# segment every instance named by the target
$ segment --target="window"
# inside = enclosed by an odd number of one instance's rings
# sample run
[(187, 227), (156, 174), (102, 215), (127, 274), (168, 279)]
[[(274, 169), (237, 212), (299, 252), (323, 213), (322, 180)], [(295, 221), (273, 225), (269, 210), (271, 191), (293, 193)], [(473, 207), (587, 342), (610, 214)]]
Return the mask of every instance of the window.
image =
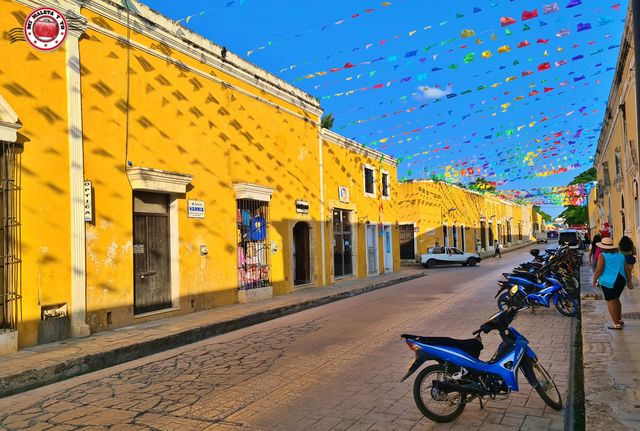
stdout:
[(339, 277), (353, 275), (353, 259), (352, 252), (353, 248), (352, 233), (352, 227), (350, 219), (351, 212), (346, 210), (338, 209), (334, 209), (333, 214), (334, 255), (334, 276)]
[(389, 174), (386, 172), (382, 172), (382, 196), (388, 198), (390, 197), (389, 182)]
[(615, 159), (615, 168), (616, 178), (621, 177), (622, 175), (621, 156), (620, 152), (620, 148), (616, 148), (614, 155)]
[(20, 152), (15, 145), (0, 141), (0, 195), (1, 199), (0, 206), (0, 216), (3, 227), (0, 231), (0, 251), (3, 257), (0, 274), (1, 278), (0, 291), (0, 332), (17, 330), (21, 282), (20, 209)]
[(610, 181), (609, 170), (608, 162), (603, 162), (602, 166), (603, 168), (603, 174), (604, 184), (605, 186), (609, 186), (610, 185)]
[(364, 169), (364, 185), (365, 195), (367, 195), (375, 197), (375, 186), (374, 177), (375, 177), (373, 168), (365, 166)]
[(236, 219), (237, 227), (238, 281), (239, 289), (248, 289), (264, 287), (271, 285), (270, 261), (271, 255), (269, 244), (269, 202), (250, 199), (237, 199), (237, 214)]

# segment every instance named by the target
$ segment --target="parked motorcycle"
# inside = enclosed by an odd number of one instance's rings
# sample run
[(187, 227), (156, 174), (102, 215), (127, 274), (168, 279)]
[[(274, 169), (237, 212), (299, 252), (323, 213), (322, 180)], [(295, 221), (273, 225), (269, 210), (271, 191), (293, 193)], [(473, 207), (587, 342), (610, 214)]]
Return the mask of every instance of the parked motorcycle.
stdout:
[[(509, 308), (494, 315), (474, 332), (475, 338), (460, 340), (443, 337), (428, 337), (406, 334), (401, 335), (409, 347), (415, 354), (415, 358), (402, 380), (406, 379), (422, 366), (427, 361), (434, 361), (438, 364), (426, 366), (416, 377), (413, 387), (414, 399), (419, 410), (428, 418), (437, 422), (449, 422), (455, 420), (463, 411), (467, 404), (477, 398), (483, 409), (483, 400), (509, 396), (510, 392), (519, 390), (517, 376), (520, 369), (528, 382), (551, 408), (559, 410), (563, 407), (560, 393), (552, 378), (539, 362), (527, 339), (510, 325), (517, 315), (518, 308)], [(480, 334), (498, 330), (502, 341), (492, 359), (486, 362), (479, 359), (483, 346)]]

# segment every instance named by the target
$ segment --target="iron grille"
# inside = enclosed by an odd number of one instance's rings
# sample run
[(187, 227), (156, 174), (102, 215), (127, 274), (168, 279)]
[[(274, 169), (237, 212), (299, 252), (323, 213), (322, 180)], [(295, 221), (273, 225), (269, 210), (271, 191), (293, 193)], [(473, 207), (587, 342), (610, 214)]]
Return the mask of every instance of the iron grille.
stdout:
[(0, 142), (0, 195), (1, 205), (0, 214), (1, 222), (0, 229), (1, 233), (0, 252), (2, 259), (0, 274), (2, 280), (0, 288), (0, 331), (12, 331), (17, 329), (18, 315), (21, 296), (21, 258), (20, 189), (20, 172), (21, 158), (19, 149), (15, 144)]
[(237, 199), (237, 255), (238, 289), (251, 289), (271, 285), (271, 254), (269, 238), (269, 227), (270, 219), (268, 202), (246, 199)]

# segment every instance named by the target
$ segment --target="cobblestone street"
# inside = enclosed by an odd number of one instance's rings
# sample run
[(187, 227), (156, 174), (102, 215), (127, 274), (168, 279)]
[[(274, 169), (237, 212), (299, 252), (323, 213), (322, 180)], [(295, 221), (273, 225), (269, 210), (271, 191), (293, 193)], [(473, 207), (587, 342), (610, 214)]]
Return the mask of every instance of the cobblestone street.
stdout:
[[(230, 430), (243, 429), (278, 430), (423, 430), (435, 429), (488, 430), (562, 430), (564, 425), (563, 412), (551, 411), (520, 375), (521, 391), (504, 400), (489, 401), (482, 411), (477, 401), (470, 404), (458, 420), (452, 424), (438, 425), (423, 417), (415, 405), (412, 395), (413, 376), (404, 382), (399, 382), (413, 354), (399, 338), (404, 332), (465, 338), (495, 311), (496, 280), (500, 273), (527, 259), (528, 253), (524, 250), (505, 255), (503, 259), (488, 259), (475, 268), (450, 267), (431, 270), (426, 277), (344, 300), (129, 363), (0, 400), (0, 428), (11, 430), (33, 429), (42, 430), (84, 429), (101, 430)], [(513, 325), (529, 339), (532, 347), (559, 387), (566, 403), (569, 368), (570, 320), (552, 309), (542, 309), (534, 313), (523, 311)], [(498, 336), (491, 334), (484, 337), (483, 360), (490, 358), (498, 344)]]

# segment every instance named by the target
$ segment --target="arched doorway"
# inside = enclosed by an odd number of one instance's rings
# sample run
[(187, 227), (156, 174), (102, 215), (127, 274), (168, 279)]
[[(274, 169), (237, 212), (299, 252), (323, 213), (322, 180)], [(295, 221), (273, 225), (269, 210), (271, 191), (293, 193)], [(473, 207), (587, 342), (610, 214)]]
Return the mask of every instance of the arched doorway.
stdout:
[(293, 245), (294, 285), (299, 285), (311, 283), (310, 254), (310, 229), (308, 224), (304, 222), (298, 222), (293, 229)]

